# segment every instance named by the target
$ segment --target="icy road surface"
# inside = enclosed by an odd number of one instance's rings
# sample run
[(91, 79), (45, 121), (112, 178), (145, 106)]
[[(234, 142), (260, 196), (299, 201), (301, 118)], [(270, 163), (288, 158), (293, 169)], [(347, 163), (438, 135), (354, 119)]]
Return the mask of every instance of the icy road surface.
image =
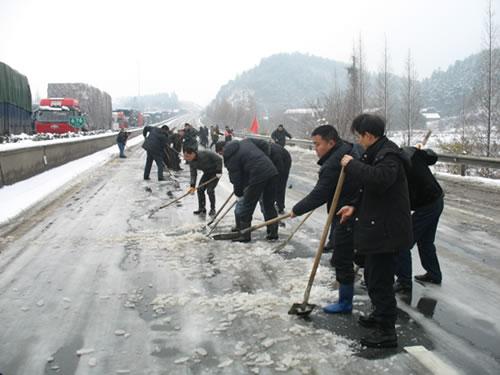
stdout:
[[(451, 180), (443, 181), (447, 196), (437, 242), (444, 277), (442, 287), (414, 284), (412, 301), (398, 299), (400, 314), (397, 327), (401, 346), (394, 350), (368, 350), (359, 346), (358, 340), (366, 331), (356, 325), (357, 316), (370, 310), (368, 297), (358, 281), (356, 287), (355, 310), (351, 316), (328, 316), (318, 307), (307, 321), (287, 314), (293, 302), (301, 302), (326, 214), (324, 208), (318, 209), (285, 249), (276, 255), (273, 251), (302, 219), (289, 220), (281, 232), (281, 242), (271, 243), (264, 241), (265, 229), (254, 233), (252, 244), (243, 244), (212, 240), (206, 236), (208, 218), (198, 218), (191, 213), (196, 207), (196, 196), (191, 196), (149, 217), (151, 210), (182, 194), (188, 187), (189, 175), (188, 168), (164, 182), (157, 182), (154, 165), (150, 181), (142, 181), (145, 152), (138, 145), (128, 152), (128, 159), (115, 159), (81, 176), (60, 196), (34, 215), (25, 214), (20, 224), (1, 236), (0, 248), (0, 371), (3, 375), (20, 374), (287, 374), (427, 374), (431, 371), (403, 348), (407, 346), (423, 346), (445, 366), (459, 373), (500, 373), (500, 345), (498, 319), (500, 315), (499, 235), (499, 193), (495, 188), (463, 186)], [(316, 176), (315, 157), (313, 152), (292, 148), (293, 163), (287, 202), (288, 209), (313, 186)], [(329, 265), (330, 254), (324, 254), (309, 301), (321, 306), (336, 299), (334, 274)], [(226, 174), (217, 188), (218, 207), (232, 190)], [(234, 221), (230, 213), (220, 224), (218, 232), (228, 230)], [(418, 254), (414, 251), (414, 273), (421, 273)]]

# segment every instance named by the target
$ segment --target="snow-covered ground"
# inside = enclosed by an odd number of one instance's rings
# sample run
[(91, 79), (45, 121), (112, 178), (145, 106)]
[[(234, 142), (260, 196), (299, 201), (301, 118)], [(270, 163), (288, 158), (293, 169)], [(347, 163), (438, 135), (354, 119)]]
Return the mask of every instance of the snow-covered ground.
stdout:
[(107, 131), (101, 131), (93, 133), (87, 133), (83, 134), (77, 133), (67, 133), (64, 135), (54, 135), (50, 134), (36, 135), (32, 135), (22, 134), (15, 136), (15, 142), (0, 143), (0, 151), (6, 151), (15, 149), (41, 146), (55, 144), (59, 143), (74, 142), (78, 140), (85, 140), (95, 138), (105, 137), (117, 132), (115, 131), (109, 130)]
[[(384, 374), (427, 374), (431, 371), (402, 348), (422, 346), (432, 358), (444, 361), (443, 366), (461, 373), (495, 373), (499, 371), (499, 328), (496, 318), (500, 312), (500, 281), (497, 270), (500, 265), (500, 256), (493, 251), (500, 238), (497, 227), (499, 211), (490, 203), (499, 193), (489, 189), (487, 193), (466, 183), (445, 180), (446, 204), (437, 239), (444, 276), (442, 287), (414, 285), (413, 301), (397, 301), (401, 310), (398, 323), (400, 346), (397, 350), (372, 351), (361, 348), (357, 342), (364, 331), (357, 326), (356, 318), (370, 309), (366, 293), (357, 282), (354, 315), (334, 317), (326, 315), (318, 307), (307, 321), (286, 314), (292, 303), (301, 302), (326, 214), (324, 209), (318, 209), (280, 254), (274, 253), (277, 244), (264, 241), (265, 231), (255, 232), (251, 244), (215, 241), (207, 237), (206, 219), (191, 215), (196, 206), (196, 196), (188, 196), (177, 205), (159, 211), (150, 217), (150, 211), (182, 193), (189, 187), (189, 173), (187, 169), (163, 182), (156, 182), (154, 165), (150, 182), (141, 180), (145, 154), (139, 145), (141, 137), (130, 140), (127, 159), (117, 159), (118, 149), (113, 147), (31, 179), (0, 189), (1, 202), (12, 201), (7, 216), (2, 206), (0, 221), (11, 220), (10, 231), (0, 240), (0, 320), (10, 323), (0, 333), (0, 373), (39, 374), (53, 373), (146, 374), (276, 374)], [(317, 168), (313, 151), (290, 147), (293, 163), (287, 194), (288, 209), (305, 195), (314, 184)], [(329, 265), (329, 254), (324, 254), (309, 301), (321, 306), (336, 299), (333, 273)], [(230, 194), (231, 186), (225, 174), (217, 189), (218, 205)], [(288, 221), (281, 233), (282, 242), (302, 218)], [(228, 231), (233, 221), (230, 213), (220, 224), (219, 231)], [(417, 254), (414, 250), (414, 273), (422, 273)], [(29, 207), (41, 200), (46, 206), (39, 205), (35, 215)], [(64, 192), (54, 197), (50, 190)]]

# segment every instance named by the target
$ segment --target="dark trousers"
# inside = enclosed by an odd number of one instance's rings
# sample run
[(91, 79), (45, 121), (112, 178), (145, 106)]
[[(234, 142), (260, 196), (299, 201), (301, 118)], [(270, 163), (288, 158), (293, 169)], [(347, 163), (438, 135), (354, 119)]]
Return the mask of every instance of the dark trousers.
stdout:
[(286, 172), (288, 173), (279, 174), (276, 189), (276, 203), (279, 213), (284, 212), (285, 206), (285, 198), (287, 185), (287, 181), (289, 176), (289, 171)]
[[(204, 209), (206, 204), (205, 195), (205, 190), (209, 198), (210, 204), (211, 209), (215, 209), (216, 205), (215, 194), (215, 189), (220, 179), (216, 179), (205, 186), (200, 187), (197, 191), (198, 200), (200, 209)], [(199, 186), (200, 185), (214, 177), (215, 177), (215, 174), (208, 175), (204, 173), (199, 182)]]
[(147, 152), (147, 156), (146, 163), (144, 171), (144, 178), (149, 178), (150, 173), (153, 161), (154, 160), (157, 166), (158, 172), (158, 178), (159, 180), (163, 179), (163, 168), (164, 170), (163, 161), (163, 157), (160, 155), (152, 154), (149, 152)]
[(256, 206), (262, 195), (262, 202), (264, 218), (266, 221), (278, 216), (274, 206), (275, 196), (276, 176), (261, 183), (250, 185), (245, 189), (243, 199), (237, 205), (235, 209), (236, 222), (251, 223), (253, 214)]
[(353, 242), (353, 233), (351, 220), (343, 224), (338, 223), (338, 218), (334, 226), (332, 223), (331, 233), (334, 233), (333, 240), (333, 252), (331, 260), (331, 265), (335, 268), (336, 276), (336, 280), (341, 284), (353, 284), (355, 275), (353, 264), (354, 259)]
[(121, 157), (125, 156), (124, 151), (125, 147), (125, 143), (119, 142), (117, 143), (119, 150), (120, 154), (118, 155)]
[(374, 309), (372, 315), (377, 321), (381, 322), (384, 327), (389, 328), (393, 328), (395, 324), (397, 316), (395, 295), (393, 287), (395, 268), (395, 253), (378, 253), (376, 254), (366, 254), (365, 261), (364, 276), (369, 296)]
[(212, 146), (216, 146), (214, 145), (218, 142), (219, 138), (217, 137), (212, 137), (212, 141), (209, 147), (211, 150)]
[(413, 212), (412, 217), (413, 235), (414, 241), (411, 247), (400, 252), (397, 261), (396, 274), (399, 282), (405, 284), (410, 284), (412, 281), (412, 263), (410, 250), (416, 243), (417, 245), (422, 266), (429, 275), (436, 281), (441, 282), (442, 276), (434, 242), (440, 216), (443, 210), (444, 204), (443, 197), (440, 197), (438, 200), (427, 206), (418, 209)]

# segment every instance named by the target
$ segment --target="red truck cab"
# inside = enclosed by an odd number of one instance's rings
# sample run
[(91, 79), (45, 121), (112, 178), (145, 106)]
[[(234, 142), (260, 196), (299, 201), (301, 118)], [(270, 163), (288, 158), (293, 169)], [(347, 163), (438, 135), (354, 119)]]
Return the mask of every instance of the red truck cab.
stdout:
[(35, 129), (37, 133), (58, 133), (77, 132), (84, 128), (86, 123), (85, 118), (80, 109), (79, 104), (77, 99), (69, 98), (47, 98), (45, 99), (41, 99), (39, 108), (36, 114), (35, 121)]

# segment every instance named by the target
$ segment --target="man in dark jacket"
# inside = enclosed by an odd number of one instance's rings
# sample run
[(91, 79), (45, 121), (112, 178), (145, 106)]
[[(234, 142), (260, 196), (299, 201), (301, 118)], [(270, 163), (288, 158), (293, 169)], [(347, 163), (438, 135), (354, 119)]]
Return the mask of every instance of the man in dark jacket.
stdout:
[(119, 157), (122, 158), (126, 158), (124, 151), (127, 140), (129, 136), (129, 133), (123, 128), (121, 128), (117, 136), (116, 141), (119, 148), (120, 153)]
[[(233, 186), (235, 196), (240, 199), (235, 209), (236, 229), (243, 230), (250, 227), (254, 210), (259, 199), (262, 195), (264, 215), (266, 221), (276, 217), (277, 215), (274, 205), (275, 195), (275, 189), (278, 172), (270, 159), (249, 139), (245, 139), (241, 141), (233, 141), (228, 143), (220, 142), (216, 145), (216, 151), (224, 156), (224, 164), (229, 173), (229, 178)], [(268, 226), (268, 234), (266, 238), (269, 240), (274, 240), (278, 238), (278, 224), (273, 224)], [(251, 233), (247, 232), (235, 240), (248, 243), (251, 239)]]
[(261, 139), (253, 138), (248, 138), (269, 157), (278, 171), (278, 182), (276, 188), (276, 194), (275, 203), (280, 215), (284, 214), (285, 204), (285, 199), (287, 183), (292, 162), (290, 154), (286, 149), (275, 143), (267, 142)]
[[(311, 192), (294, 206), (292, 210), (292, 217), (302, 215), (326, 203), (329, 211), (341, 170), (340, 160), (345, 155), (351, 153), (352, 145), (340, 139), (335, 128), (330, 125), (322, 125), (313, 130), (312, 139), (316, 153), (319, 158), (318, 163), (320, 167), (317, 183)], [(352, 224), (350, 220), (341, 224), (336, 217), (331, 229), (334, 233), (334, 244), (333, 263), (336, 273), (336, 278), (340, 285), (339, 290), (339, 299), (337, 303), (326, 306), (323, 310), (328, 313), (350, 313), (352, 309), (352, 303), (354, 288), (353, 247)], [(345, 180), (338, 206), (350, 205), (356, 197), (359, 188), (354, 180), (350, 177)]]
[(198, 149), (198, 140), (197, 142), (198, 131), (192, 127), (192, 125), (188, 123), (184, 124), (183, 145), (183, 151), (185, 147), (186, 148), (194, 149)]
[(160, 181), (164, 180), (163, 174), (164, 164), (164, 149), (168, 144), (168, 134), (169, 128), (165, 125), (160, 128), (145, 126), (143, 130), (143, 135), (145, 140), (142, 146), (147, 151), (147, 157), (144, 172), (144, 180), (149, 180), (149, 177), (153, 161), (154, 160), (157, 166), (158, 172), (158, 180)]
[(357, 137), (359, 143), (366, 151), (360, 160), (353, 159), (351, 155), (345, 155), (340, 162), (345, 168), (347, 176), (351, 176), (360, 182), (362, 186), (358, 203), (354, 206), (344, 206), (338, 212), (342, 222), (355, 213), (354, 224), (354, 250), (366, 255), (364, 274), (369, 296), (375, 310), (367, 317), (360, 317), (359, 322), (362, 326), (375, 329), (372, 334), (362, 338), (361, 343), (369, 347), (397, 347), (397, 339), (395, 324), (397, 316), (396, 301), (393, 287), (395, 270), (395, 256), (400, 250), (407, 249), (412, 241), (409, 195), (405, 169), (410, 165), (409, 159), (398, 146), (384, 136), (385, 122), (380, 116), (369, 114), (361, 114), (354, 119), (351, 128)]
[(292, 139), (292, 136), (285, 130), (283, 125), (281, 124), (279, 125), (278, 125), (277, 129), (272, 132), (271, 137), (274, 141), (275, 142), (281, 146), (284, 147), (286, 143), (286, 137)]
[(199, 129), (199, 135), (200, 143), (203, 147), (207, 148), (208, 146), (208, 128), (201, 125)]
[[(165, 148), (164, 153), (164, 160), (167, 167), (168, 168), (174, 171), (179, 171), (184, 170), (180, 166), (180, 159), (179, 154), (181, 146), (181, 141), (179, 135), (174, 133), (172, 130), (169, 130), (168, 135), (168, 140), (169, 138), (168, 144)], [(178, 143), (178, 147), (179, 151), (175, 148), (176, 143)]]
[(191, 176), (190, 187), (189, 191), (192, 193), (196, 190), (197, 170), (201, 170), (203, 174), (199, 182), (200, 185), (209, 180), (215, 177), (218, 177), (207, 185), (201, 187), (197, 190), (198, 200), (198, 210), (194, 211), (193, 214), (198, 215), (206, 214), (206, 210), (205, 206), (206, 202), (205, 197), (205, 191), (207, 191), (210, 203), (210, 207), (209, 215), (214, 217), (216, 205), (215, 193), (214, 191), (222, 174), (222, 157), (211, 151), (199, 151), (189, 148), (184, 148), (184, 159), (189, 162)]
[(211, 150), (212, 146), (215, 146), (219, 140), (219, 136), (224, 134), (222, 133), (221, 133), (219, 128), (218, 125), (216, 125), (211, 128), (211, 132), (210, 133), (212, 142), (211, 143), (209, 147)]
[(224, 133), (225, 141), (226, 143), (232, 141), (233, 137), (233, 133), (234, 133), (233, 129), (226, 126), (225, 129)]
[(440, 216), (443, 210), (444, 202), (444, 195), (443, 190), (429, 169), (429, 165), (435, 164), (438, 156), (430, 149), (421, 150), (421, 144), (415, 147), (404, 147), (404, 151), (411, 160), (412, 166), (407, 174), (412, 214), (413, 242), (408, 249), (404, 249), (400, 252), (396, 271), (397, 279), (395, 286), (395, 292), (410, 292), (412, 288), (412, 267), (410, 250), (416, 242), (422, 266), (427, 273), (415, 276), (415, 280), (437, 284), (441, 284), (442, 276), (434, 242)]

